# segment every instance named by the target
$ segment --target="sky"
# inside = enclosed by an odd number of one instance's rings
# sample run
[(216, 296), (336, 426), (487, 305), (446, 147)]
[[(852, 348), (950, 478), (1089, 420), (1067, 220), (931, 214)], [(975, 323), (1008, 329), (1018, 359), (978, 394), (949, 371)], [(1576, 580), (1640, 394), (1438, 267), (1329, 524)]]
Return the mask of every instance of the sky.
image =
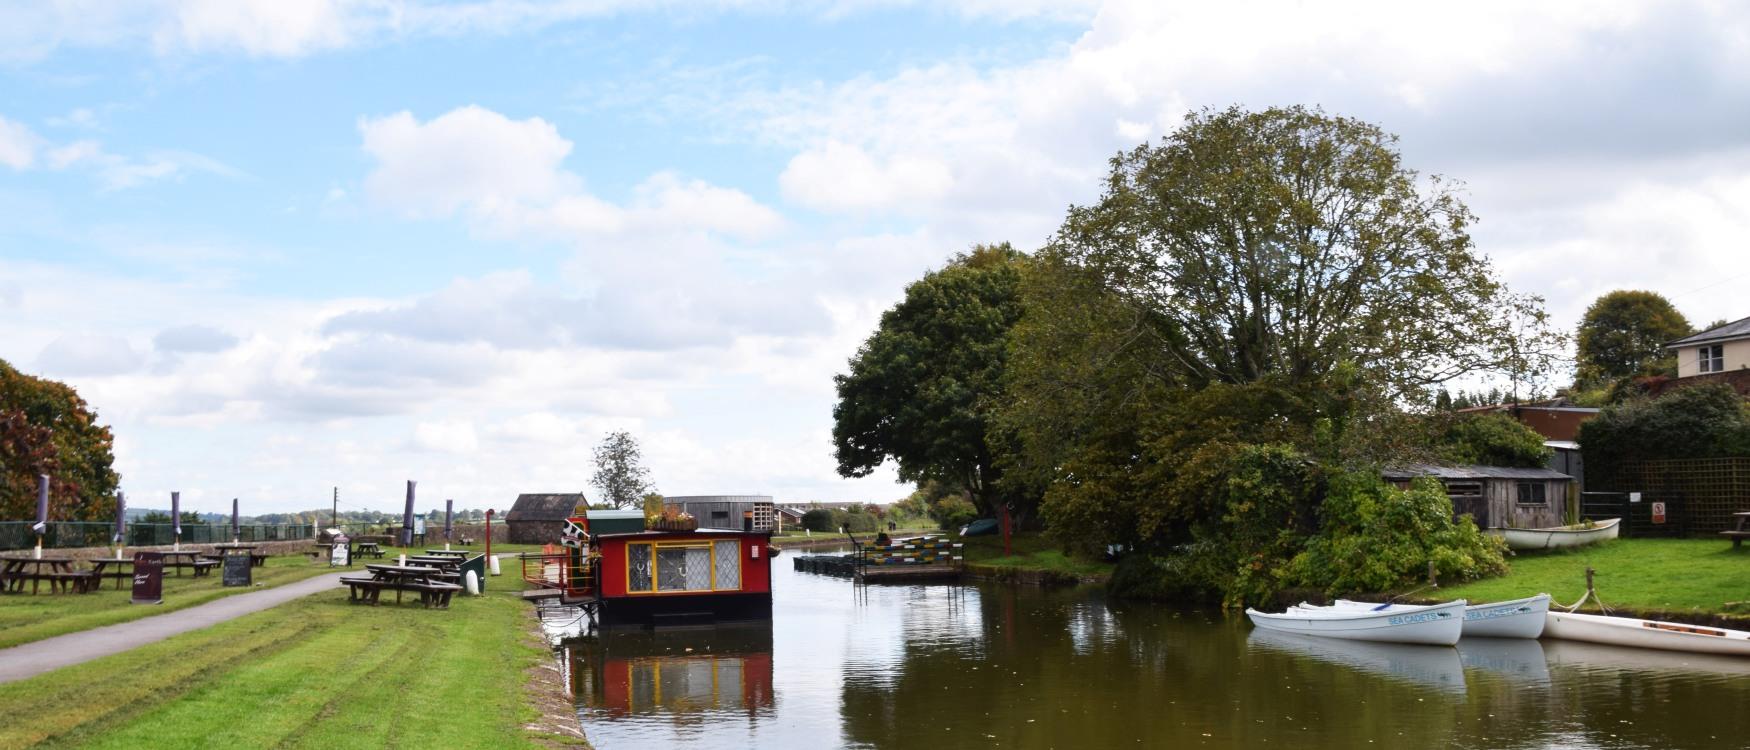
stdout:
[(1371, 121), (1394, 133), (1409, 167), (1463, 182), (1479, 248), (1514, 290), (1542, 296), (1558, 325), (1571, 326), (1595, 296), (1619, 287), (1660, 291), (1696, 324), (1750, 314), (1750, 8), (1728, 2), (1113, 2), (837, 0), (457, 0), (206, 0), (187, 2), (0, 2), (0, 360), (75, 386), (116, 434), (116, 463), (132, 506), (164, 505), (179, 490), (188, 509), (219, 512), (238, 496), (246, 514), (325, 507), (335, 486), (345, 508), (399, 509), (405, 480), (418, 480), (420, 507), (508, 507), (518, 492), (589, 491), (593, 447), (610, 429), (633, 432), (664, 494), (770, 493), (782, 501), (897, 499), (908, 492), (889, 467), (861, 480), (837, 477), (830, 443), (833, 379), (910, 282), (977, 242), (1042, 246), (1071, 206), (1096, 201), (1110, 156), (1167, 134), (1196, 109), (1304, 104)]

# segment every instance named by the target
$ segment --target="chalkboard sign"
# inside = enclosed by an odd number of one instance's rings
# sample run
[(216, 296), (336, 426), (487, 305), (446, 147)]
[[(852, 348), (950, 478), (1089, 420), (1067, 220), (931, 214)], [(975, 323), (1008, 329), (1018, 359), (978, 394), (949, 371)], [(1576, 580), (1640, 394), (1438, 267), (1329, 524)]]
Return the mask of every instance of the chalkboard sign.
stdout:
[(223, 559), (223, 566), (222, 570), (223, 578), (222, 585), (226, 587), (248, 586), (252, 585), (252, 567), (253, 561), (248, 553), (226, 555)]
[(162, 604), (162, 584), (164, 564), (162, 554), (155, 552), (136, 552), (134, 556), (132, 595), (132, 604)]

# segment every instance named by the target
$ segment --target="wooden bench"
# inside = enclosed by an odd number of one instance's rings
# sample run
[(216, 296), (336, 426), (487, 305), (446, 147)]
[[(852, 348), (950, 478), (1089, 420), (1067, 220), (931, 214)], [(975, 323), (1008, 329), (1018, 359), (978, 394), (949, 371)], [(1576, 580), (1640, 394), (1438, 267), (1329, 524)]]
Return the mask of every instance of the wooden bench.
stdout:
[(64, 592), (87, 593), (94, 590), (100, 580), (90, 571), (59, 571), (42, 574), (43, 578), (50, 581), (52, 589), (58, 587)]
[(1728, 530), (1719, 532), (1721, 535), (1731, 539), (1733, 548), (1736, 549), (1740, 548), (1743, 540), (1750, 537), (1750, 530)]
[(447, 609), (454, 594), (462, 591), (462, 587), (455, 584), (439, 582), (423, 583), (408, 584), (409, 588), (420, 592), (423, 604), (428, 608), (434, 608)]
[(249, 553), (251, 560), (252, 566), (257, 567), (265, 567), (266, 563), (270, 556), (269, 553), (260, 551), (252, 551)]

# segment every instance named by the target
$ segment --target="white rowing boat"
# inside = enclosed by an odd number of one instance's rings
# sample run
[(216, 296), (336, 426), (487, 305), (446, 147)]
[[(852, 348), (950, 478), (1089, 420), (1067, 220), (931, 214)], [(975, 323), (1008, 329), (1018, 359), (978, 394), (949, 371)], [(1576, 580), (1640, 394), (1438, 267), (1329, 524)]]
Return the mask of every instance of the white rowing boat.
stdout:
[(1424, 606), (1406, 606), (1396, 611), (1378, 611), (1329, 608), (1303, 609), (1296, 606), (1281, 614), (1265, 613), (1250, 608), (1245, 611), (1256, 627), (1300, 634), (1351, 640), (1442, 645), (1450, 646), (1456, 643), (1462, 632), (1465, 600), (1456, 600), (1448, 603)]
[(1547, 638), (1673, 651), (1743, 656), (1750, 657), (1750, 632), (1633, 618), (1560, 612), (1549, 612), (1543, 635)]
[(1502, 537), (1511, 550), (1531, 550), (1576, 547), (1617, 538), (1619, 533), (1620, 517), (1598, 521), (1555, 527), (1532, 529), (1497, 528), (1486, 530), (1489, 534)]
[[(1462, 631), (1463, 637), (1513, 638), (1534, 639), (1539, 637), (1545, 626), (1545, 616), (1549, 609), (1550, 597), (1547, 593), (1531, 597), (1503, 602), (1469, 605), (1465, 608)], [(1339, 599), (1331, 607), (1321, 607), (1304, 603), (1290, 610), (1309, 610), (1338, 609), (1389, 612), (1402, 611), (1410, 606), (1393, 603), (1383, 604)]]

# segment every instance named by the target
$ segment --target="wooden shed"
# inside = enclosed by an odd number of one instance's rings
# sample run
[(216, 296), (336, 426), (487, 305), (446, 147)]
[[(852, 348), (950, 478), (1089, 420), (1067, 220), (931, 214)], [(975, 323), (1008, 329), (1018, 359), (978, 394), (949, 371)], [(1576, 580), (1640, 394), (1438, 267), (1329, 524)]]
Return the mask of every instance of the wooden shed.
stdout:
[(1519, 468), (1474, 465), (1448, 466), (1414, 464), (1384, 472), (1385, 479), (1406, 488), (1414, 477), (1432, 476), (1443, 484), (1453, 504), (1455, 515), (1470, 514), (1479, 528), (1544, 528), (1562, 525), (1573, 477), (1547, 468)]
[(587, 504), (583, 493), (525, 493), (519, 495), (506, 517), (509, 542), (523, 544), (541, 544), (550, 543), (559, 538), (565, 528), (565, 520)]

